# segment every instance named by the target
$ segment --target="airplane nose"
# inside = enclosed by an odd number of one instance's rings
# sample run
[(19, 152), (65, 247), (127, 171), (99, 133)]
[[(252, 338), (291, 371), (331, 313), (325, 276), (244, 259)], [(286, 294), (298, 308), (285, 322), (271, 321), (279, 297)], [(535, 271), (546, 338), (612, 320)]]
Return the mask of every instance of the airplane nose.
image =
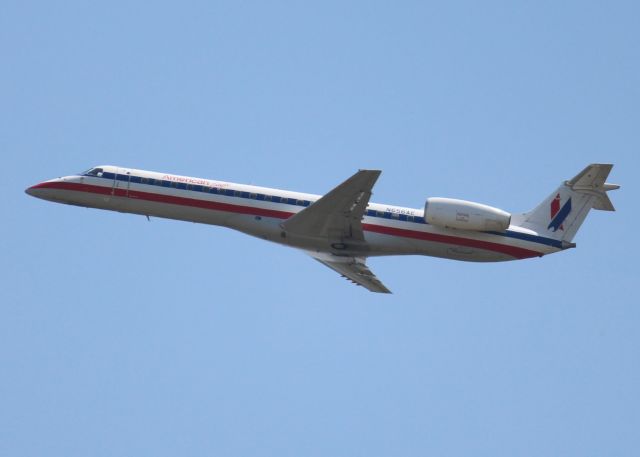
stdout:
[(60, 193), (64, 193), (64, 189), (63, 185), (66, 178), (57, 178), (39, 183), (25, 189), (25, 193), (29, 195), (40, 199), (54, 201), (58, 201), (63, 200)]
[(31, 196), (38, 198), (42, 198), (46, 191), (47, 190), (43, 188), (46, 186), (46, 182), (42, 182), (34, 185), (25, 189), (25, 193)]
[(37, 189), (36, 191), (37, 185), (34, 186), (32, 186), (26, 189), (25, 188), (25, 193), (26, 193), (31, 196), (36, 196)]

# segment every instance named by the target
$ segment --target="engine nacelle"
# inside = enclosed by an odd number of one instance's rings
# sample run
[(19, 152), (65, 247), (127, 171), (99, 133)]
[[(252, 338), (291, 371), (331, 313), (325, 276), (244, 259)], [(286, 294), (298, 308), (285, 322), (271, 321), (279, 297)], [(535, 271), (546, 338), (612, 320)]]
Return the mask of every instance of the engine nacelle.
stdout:
[(438, 227), (477, 231), (504, 231), (509, 227), (511, 219), (511, 214), (497, 208), (473, 202), (455, 199), (447, 198), (432, 197), (427, 199), (425, 207), (425, 219), (428, 223)]

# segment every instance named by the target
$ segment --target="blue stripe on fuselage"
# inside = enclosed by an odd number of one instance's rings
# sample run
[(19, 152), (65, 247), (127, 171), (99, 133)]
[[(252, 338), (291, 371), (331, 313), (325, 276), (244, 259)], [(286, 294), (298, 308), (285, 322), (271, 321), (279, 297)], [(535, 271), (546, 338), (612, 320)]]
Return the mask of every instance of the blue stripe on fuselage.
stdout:
[(554, 239), (515, 231), (508, 230), (504, 232), (483, 232), (501, 236), (542, 244), (562, 249), (562, 241)]

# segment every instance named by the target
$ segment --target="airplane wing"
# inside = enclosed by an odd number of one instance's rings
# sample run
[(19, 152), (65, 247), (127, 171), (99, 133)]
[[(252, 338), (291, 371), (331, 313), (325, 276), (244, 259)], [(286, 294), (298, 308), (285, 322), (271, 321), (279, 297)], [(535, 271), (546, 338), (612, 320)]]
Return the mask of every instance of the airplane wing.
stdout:
[(381, 172), (380, 170), (361, 170), (333, 189), (310, 206), (287, 219), (282, 225), (285, 230), (289, 232), (311, 237), (326, 237), (330, 240), (338, 240), (349, 239), (357, 241), (364, 241), (364, 235), (361, 222), (370, 198), (372, 189)]
[(385, 293), (391, 293), (367, 266), (365, 257), (336, 256), (331, 254), (323, 253), (307, 252), (313, 257), (321, 263), (337, 272), (347, 279), (358, 285), (362, 286), (372, 292)]

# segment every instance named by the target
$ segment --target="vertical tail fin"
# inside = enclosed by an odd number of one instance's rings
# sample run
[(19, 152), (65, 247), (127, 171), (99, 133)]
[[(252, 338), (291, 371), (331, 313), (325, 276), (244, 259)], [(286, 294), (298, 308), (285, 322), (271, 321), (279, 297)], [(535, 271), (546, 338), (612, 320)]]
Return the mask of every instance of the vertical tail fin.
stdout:
[(610, 211), (615, 211), (606, 191), (618, 189), (620, 186), (605, 182), (613, 166), (609, 164), (591, 164), (572, 179), (565, 182), (546, 199), (533, 210), (520, 216), (512, 222), (515, 224), (533, 230), (548, 237), (564, 241), (571, 242), (580, 227), (591, 209)]

